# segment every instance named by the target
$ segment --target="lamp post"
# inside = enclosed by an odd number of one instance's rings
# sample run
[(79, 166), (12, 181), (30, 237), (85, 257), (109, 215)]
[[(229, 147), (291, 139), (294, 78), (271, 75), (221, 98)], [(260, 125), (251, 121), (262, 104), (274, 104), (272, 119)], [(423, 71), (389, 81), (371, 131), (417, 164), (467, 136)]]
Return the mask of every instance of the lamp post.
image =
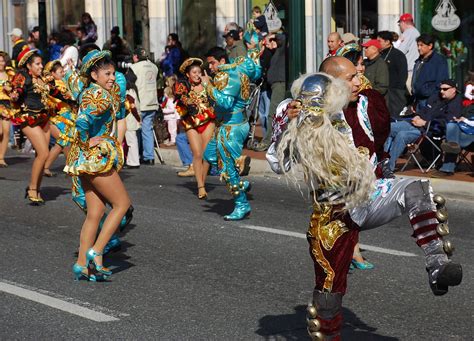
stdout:
[(304, 0), (294, 0), (289, 3), (289, 47), (288, 60), (287, 60), (289, 68), (288, 79), (288, 84), (290, 84), (303, 73), (306, 71), (306, 54), (304, 53), (305, 49), (305, 17)]

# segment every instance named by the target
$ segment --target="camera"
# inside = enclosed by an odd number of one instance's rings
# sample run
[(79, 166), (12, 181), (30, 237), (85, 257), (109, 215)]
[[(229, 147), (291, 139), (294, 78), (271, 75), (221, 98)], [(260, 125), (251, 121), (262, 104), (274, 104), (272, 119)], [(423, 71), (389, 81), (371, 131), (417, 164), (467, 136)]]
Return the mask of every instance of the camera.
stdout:
[(126, 69), (130, 68), (133, 64), (133, 63), (122, 61), (117, 63), (118, 68)]

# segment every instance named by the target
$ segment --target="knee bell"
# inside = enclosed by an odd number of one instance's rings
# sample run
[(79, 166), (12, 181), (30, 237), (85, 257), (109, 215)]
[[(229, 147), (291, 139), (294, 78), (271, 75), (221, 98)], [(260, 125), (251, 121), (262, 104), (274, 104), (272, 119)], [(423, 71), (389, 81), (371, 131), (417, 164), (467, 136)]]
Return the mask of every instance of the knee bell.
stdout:
[(444, 236), (448, 235), (449, 233), (449, 228), (448, 224), (444, 223), (441, 223), (437, 225), (436, 230), (439, 235)]
[(448, 213), (446, 209), (444, 208), (437, 210), (436, 215), (437, 220), (441, 223), (445, 223), (448, 219)]
[(311, 338), (311, 340), (316, 341), (323, 341), (324, 339), (324, 335), (320, 332), (309, 332), (309, 334)]
[(455, 249), (454, 246), (451, 241), (447, 240), (443, 242), (443, 248), (446, 253), (448, 256), (452, 255)]
[(320, 321), (317, 319), (309, 319), (307, 320), (308, 330), (310, 333), (319, 331), (321, 327)]
[(316, 306), (314, 306), (310, 304), (311, 305), (308, 305), (307, 309), (307, 313), (309, 318), (314, 319), (317, 317), (317, 311), (315, 307)]
[(444, 207), (445, 207), (446, 201), (446, 200), (442, 195), (436, 194), (433, 196), (433, 200), (436, 205), (436, 206), (438, 210)]

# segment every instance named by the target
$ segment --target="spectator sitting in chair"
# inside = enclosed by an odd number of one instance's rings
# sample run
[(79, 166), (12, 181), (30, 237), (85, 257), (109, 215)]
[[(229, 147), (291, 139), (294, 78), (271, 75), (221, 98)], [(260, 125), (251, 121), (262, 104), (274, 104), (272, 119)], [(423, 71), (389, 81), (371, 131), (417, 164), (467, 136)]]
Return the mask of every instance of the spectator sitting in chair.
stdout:
[(454, 174), (457, 159), (461, 149), (467, 147), (473, 143), (474, 143), (474, 104), (464, 108), (459, 118), (454, 117), (452, 122), (448, 122), (446, 129), (446, 140), (441, 144), (441, 148), (444, 153), (444, 161), (439, 170), (433, 172), (431, 176), (434, 177), (443, 177), (450, 176)]
[(390, 161), (389, 165), (392, 171), (395, 169), (397, 159), (401, 156), (407, 145), (416, 141), (421, 134), (421, 130), (425, 128), (430, 121), (433, 122), (430, 128), (431, 132), (435, 127), (441, 134), (445, 134), (446, 123), (452, 120), (459, 115), (462, 109), (462, 96), (458, 93), (456, 81), (448, 79), (441, 82), (439, 93), (436, 93), (427, 99), (427, 106), (416, 112), (411, 121), (404, 120), (391, 123), (391, 131), (385, 145), (385, 151), (389, 152), (390, 156)]

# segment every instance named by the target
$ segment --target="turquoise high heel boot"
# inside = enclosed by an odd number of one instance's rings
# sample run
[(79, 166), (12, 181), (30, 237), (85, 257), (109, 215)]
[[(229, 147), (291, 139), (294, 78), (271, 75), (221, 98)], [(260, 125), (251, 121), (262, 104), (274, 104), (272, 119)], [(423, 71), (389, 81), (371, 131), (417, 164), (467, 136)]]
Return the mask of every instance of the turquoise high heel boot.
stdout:
[(374, 268), (374, 265), (371, 263), (365, 260), (363, 261), (365, 262), (358, 262), (354, 259), (352, 259), (351, 264), (352, 265), (356, 268), (362, 270), (369, 270)]
[(121, 241), (118, 236), (117, 234), (113, 234), (111, 238), (105, 247), (103, 251), (103, 255), (105, 255), (111, 252), (117, 252), (121, 250)]
[(87, 266), (82, 266), (76, 263), (75, 263), (72, 268), (73, 273), (74, 275), (74, 279), (77, 281), (84, 279), (88, 281), (94, 282), (98, 281), (97, 280), (95, 275), (87, 275), (89, 274), (82, 272), (87, 269)]
[(120, 232), (121, 232), (129, 225), (133, 218), (133, 214), (134, 208), (131, 204), (127, 211), (120, 224), (119, 227)]
[(232, 213), (224, 217), (225, 220), (232, 221), (241, 220), (245, 218), (246, 216), (250, 214), (251, 210), (250, 204), (247, 201), (245, 185), (242, 181), (239, 185), (234, 185), (231, 187), (233, 192), (232, 193), (234, 196), (235, 207)]
[(251, 191), (252, 186), (250, 182), (246, 180), (242, 181), (241, 180), (243, 190), (247, 193)]
[[(113, 234), (111, 238), (105, 247), (103, 251), (103, 255), (105, 255), (111, 252), (116, 252), (120, 250), (121, 248), (121, 241), (118, 235), (119, 234)], [(104, 223), (107, 216), (107, 212), (106, 214), (105, 212), (99, 224), (99, 229), (98, 227), (99, 234), (102, 229)], [(122, 229), (122, 223), (123, 225), (126, 221), (126, 217), (125, 215), (122, 219), (120, 226), (120, 229)]]
[[(111, 252), (116, 252), (120, 250), (121, 248), (121, 241), (118, 235), (114, 233), (104, 249), (103, 254), (105, 255)], [(120, 232), (121, 232), (129, 225), (133, 218), (133, 215), (134, 207), (131, 205), (122, 219), (120, 223), (119, 228)], [(99, 231), (101, 231), (104, 222), (107, 216), (107, 213), (105, 213), (101, 220), (99, 224)]]
[(90, 248), (86, 253), (86, 256), (88, 263), (92, 263), (97, 271), (105, 276), (110, 276), (112, 275), (112, 271), (102, 265), (98, 265), (95, 261), (95, 257), (104, 255), (102, 254), (104, 253), (97, 253), (94, 249)]

